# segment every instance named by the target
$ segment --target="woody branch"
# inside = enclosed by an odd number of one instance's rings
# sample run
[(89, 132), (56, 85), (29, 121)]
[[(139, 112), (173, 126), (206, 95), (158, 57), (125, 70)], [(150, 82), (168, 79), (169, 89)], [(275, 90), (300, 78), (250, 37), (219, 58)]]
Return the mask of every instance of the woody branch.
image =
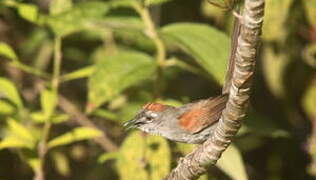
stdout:
[(257, 54), (263, 20), (264, 10), (264, 0), (245, 0), (245, 4), (243, 14), (240, 20), (242, 24), (241, 32), (238, 38), (237, 51), (235, 57), (235, 61), (232, 84), (229, 90), (229, 99), (213, 135), (202, 145), (180, 160), (178, 165), (169, 175), (166, 179), (171, 180), (191, 180), (196, 179), (201, 175), (205, 173), (210, 165), (214, 165), (229, 145), (239, 129), (241, 125), (241, 121), (245, 115), (250, 94), (251, 86), (251, 81), (255, 68), (255, 61)]

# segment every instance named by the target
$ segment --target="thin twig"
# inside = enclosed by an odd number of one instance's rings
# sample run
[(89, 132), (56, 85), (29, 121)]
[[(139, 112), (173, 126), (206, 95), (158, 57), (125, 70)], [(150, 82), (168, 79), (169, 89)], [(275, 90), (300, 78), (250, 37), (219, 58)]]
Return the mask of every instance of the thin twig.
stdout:
[(166, 58), (166, 49), (164, 44), (162, 40), (159, 36), (156, 29), (155, 25), (147, 7), (143, 6), (140, 4), (135, 2), (134, 4), (133, 2), (133, 6), (138, 13), (141, 17), (145, 24), (146, 28), (145, 32), (148, 37), (152, 39), (155, 44), (157, 51), (157, 60), (160, 66), (163, 66), (165, 62)]
[[(48, 117), (45, 122), (43, 129), (43, 135), (41, 140), (38, 146), (38, 152), (40, 164), (39, 170), (38, 168), (35, 172), (34, 180), (45, 180), (45, 175), (44, 170), (46, 155), (48, 151), (47, 143), (48, 141), (51, 128), (52, 124), (51, 123), (51, 117)], [(54, 60), (53, 73), (53, 77), (51, 83), (52, 90), (53, 92), (56, 96), (57, 98), (60, 77), (60, 73), (62, 57), (61, 52), (61, 38), (57, 37), (55, 38), (54, 47)]]
[[(93, 124), (91, 120), (78, 110), (76, 106), (72, 103), (65, 97), (61, 95), (59, 95), (59, 99), (58, 104), (61, 109), (68, 114), (72, 116), (79, 125), (97, 129), (100, 129), (94, 124)], [(95, 138), (95, 140), (104, 150), (108, 152), (115, 151), (118, 149), (117, 145), (115, 145), (103, 132), (103, 136), (99, 137), (100, 138)]]
[(156, 29), (153, 18), (151, 16), (148, 7), (140, 3), (134, 2), (133, 5), (134, 8), (138, 13), (144, 22), (145, 26), (145, 34), (151, 39), (152, 39), (155, 45), (157, 53), (157, 61), (158, 65), (157, 70), (157, 76), (155, 85), (157, 86), (155, 88), (154, 99), (160, 98), (159, 97), (161, 93), (161, 84), (163, 84), (163, 68), (166, 64), (166, 48)]
[(235, 57), (235, 64), (232, 81), (230, 88), (229, 99), (215, 130), (212, 136), (202, 145), (179, 161), (178, 165), (169, 175), (166, 179), (171, 180), (191, 180), (196, 179), (201, 175), (205, 173), (210, 165), (214, 165), (229, 145), (239, 129), (241, 125), (241, 121), (245, 115), (250, 94), (251, 81), (255, 68), (255, 58), (256, 58), (263, 20), (264, 4), (264, 0), (245, 0), (245, 7), (241, 21), (242, 25), (241, 29), (241, 33), (238, 39), (237, 51)]

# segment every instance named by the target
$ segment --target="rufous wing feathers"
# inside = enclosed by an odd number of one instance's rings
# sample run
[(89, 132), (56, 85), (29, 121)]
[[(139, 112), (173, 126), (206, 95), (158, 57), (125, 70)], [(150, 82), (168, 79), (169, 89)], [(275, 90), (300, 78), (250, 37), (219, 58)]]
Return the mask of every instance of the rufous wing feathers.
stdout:
[(188, 111), (179, 116), (179, 123), (180, 127), (189, 132), (193, 134), (199, 132), (219, 120), (220, 116), (222, 112), (225, 107), (227, 99), (227, 95), (223, 95), (210, 99), (204, 100), (194, 103), (193, 107)]

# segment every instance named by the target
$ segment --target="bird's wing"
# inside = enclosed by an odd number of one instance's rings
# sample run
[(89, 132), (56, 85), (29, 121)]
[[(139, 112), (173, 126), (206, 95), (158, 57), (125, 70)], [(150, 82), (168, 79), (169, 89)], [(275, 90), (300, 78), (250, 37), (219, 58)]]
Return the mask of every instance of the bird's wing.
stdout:
[(185, 130), (193, 134), (199, 132), (219, 120), (220, 116), (222, 112), (225, 107), (228, 96), (226, 95), (222, 95), (211, 99), (203, 100), (196, 102), (191, 104), (191, 108), (188, 108), (189, 110), (180, 115), (178, 119), (179, 119), (179, 125)]

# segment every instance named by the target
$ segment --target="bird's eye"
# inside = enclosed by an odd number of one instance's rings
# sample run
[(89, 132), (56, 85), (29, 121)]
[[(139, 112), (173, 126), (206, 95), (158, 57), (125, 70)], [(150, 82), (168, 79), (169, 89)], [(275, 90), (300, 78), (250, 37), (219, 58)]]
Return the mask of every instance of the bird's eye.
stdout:
[(152, 113), (148, 113), (146, 117), (146, 121), (148, 122), (152, 122), (158, 115), (156, 113), (150, 112)]
[(158, 114), (154, 112), (150, 111), (145, 111), (144, 114), (144, 120), (148, 123), (152, 122), (154, 119), (158, 117)]
[(150, 122), (154, 119), (152, 117), (148, 116), (147, 115), (146, 120), (148, 122)]
[(145, 114), (146, 117), (149, 118), (155, 118), (159, 115), (157, 113), (150, 111), (146, 111)]

